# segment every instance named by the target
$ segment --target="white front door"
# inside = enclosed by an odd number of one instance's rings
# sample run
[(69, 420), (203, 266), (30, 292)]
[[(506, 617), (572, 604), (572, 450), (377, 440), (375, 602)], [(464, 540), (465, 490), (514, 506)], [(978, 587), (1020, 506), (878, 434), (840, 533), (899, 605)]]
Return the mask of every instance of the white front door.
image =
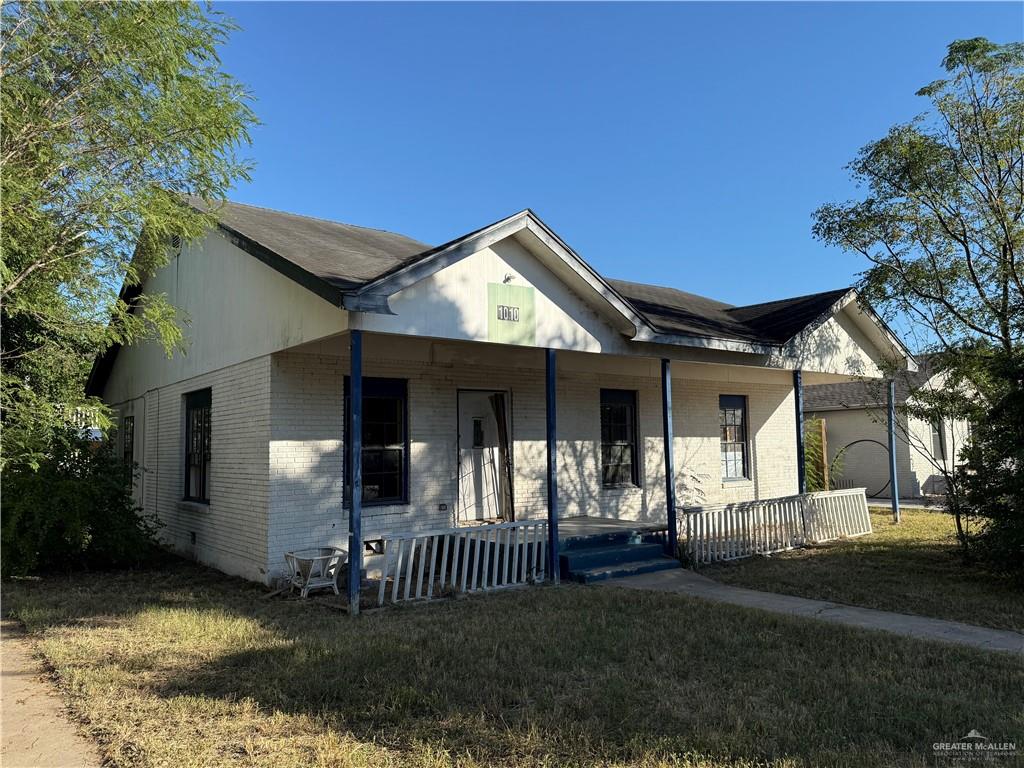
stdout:
[(490, 391), (462, 390), (458, 394), (459, 498), (459, 506), (457, 518), (460, 522), (471, 521), (494, 520), (501, 518), (508, 487), (507, 471), (503, 461), (505, 453), (501, 445), (500, 432), (494, 405), (491, 399), (492, 395), (502, 395), (508, 401), (505, 393)]

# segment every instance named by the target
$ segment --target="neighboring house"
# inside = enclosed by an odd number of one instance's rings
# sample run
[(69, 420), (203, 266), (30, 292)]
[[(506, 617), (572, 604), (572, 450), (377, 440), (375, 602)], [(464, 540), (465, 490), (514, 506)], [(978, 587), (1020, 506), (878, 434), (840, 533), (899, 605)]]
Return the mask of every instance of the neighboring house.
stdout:
[[(887, 389), (882, 382), (859, 381), (806, 387), (804, 405), (806, 417), (824, 419), (829, 461), (833, 462), (841, 453), (839, 484), (844, 487), (866, 487), (869, 496), (891, 498), (887, 434)], [(947, 382), (946, 374), (934, 370), (932, 357), (920, 356), (918, 371), (895, 378), (897, 480), (900, 498), (923, 498), (944, 493), (945, 483), (943, 471), (950, 472), (959, 463), (958, 456), (969, 435), (969, 425), (965, 420), (938, 419), (931, 423), (907, 413), (905, 407), (916, 391), (941, 389)]]
[[(605, 279), (528, 210), (435, 247), (391, 233), (231, 203), (220, 208), (220, 226), (198, 242), (176, 244), (170, 263), (147, 280), (145, 291), (162, 293), (187, 316), (188, 352), (167, 358), (157, 343), (110, 350), (94, 366), (88, 388), (118, 410), (124, 451), (142, 467), (136, 491), (143, 507), (163, 519), (162, 535), (171, 548), (230, 573), (269, 583), (283, 568), (283, 552), (321, 544), (347, 547), (348, 513), (343, 503), (350, 341), (361, 337), (363, 368), (362, 432), (363, 536), (367, 544), (389, 532), (426, 530), (494, 519), (544, 518), (548, 508), (547, 434), (553, 428), (556, 446), (557, 515), (665, 522), (667, 502), (662, 404), (664, 371), (669, 371), (675, 469), (672, 486), (680, 505), (780, 497), (798, 492), (796, 382), (825, 383), (880, 376), (883, 357), (915, 369), (913, 359), (891, 332), (846, 289), (739, 308), (673, 289)], [(546, 419), (546, 365), (558, 370), (551, 392), (558, 423)]]

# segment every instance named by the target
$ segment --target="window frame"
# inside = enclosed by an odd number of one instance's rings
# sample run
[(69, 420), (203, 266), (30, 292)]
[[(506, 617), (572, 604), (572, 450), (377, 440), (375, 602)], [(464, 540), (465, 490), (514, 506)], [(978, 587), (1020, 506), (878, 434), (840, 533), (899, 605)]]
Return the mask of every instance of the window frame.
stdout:
[[(719, 394), (719, 403), (720, 473), (723, 482), (739, 482), (751, 480), (751, 458), (748, 399), (746, 395)], [(726, 446), (741, 446), (742, 458), (742, 473), (738, 475), (727, 475)], [(739, 425), (742, 431), (741, 440), (726, 440), (725, 429), (738, 425), (726, 423), (725, 411), (739, 411), (741, 415)]]
[(134, 415), (126, 415), (122, 417), (121, 430), (122, 456), (123, 463), (127, 466), (134, 465), (134, 450), (135, 446), (134, 441)]
[[(939, 418), (929, 422), (931, 434), (931, 453), (934, 460), (943, 462), (947, 460), (947, 447), (944, 423), (943, 419)], [(936, 453), (936, 438), (938, 438), (939, 453)]]
[[(600, 449), (598, 467), (602, 488), (612, 489), (641, 487), (639, 466), (640, 462), (640, 452), (638, 430), (638, 399), (636, 390), (605, 388), (601, 388), (599, 399)], [(612, 464), (605, 461), (605, 447), (629, 446), (631, 450), (630, 479), (626, 481), (610, 482), (606, 480), (605, 466), (622, 467), (622, 462)], [(610, 409), (614, 407), (624, 407), (629, 409), (628, 440), (606, 441), (606, 408)]]
[[(362, 378), (363, 394), (363, 456), (364, 465), (362, 476), (364, 477), (362, 507), (408, 505), (410, 497), (410, 448), (408, 380), (400, 378), (369, 377)], [(400, 495), (396, 497), (376, 498), (365, 498), (366, 483), (365, 460), (367, 453), (365, 438), (366, 419), (365, 418), (367, 398), (397, 398), (401, 405), (401, 415), (399, 421), (402, 431), (401, 439), (395, 444), (386, 443), (379, 447), (370, 448), (369, 451), (383, 451), (401, 450), (401, 467), (399, 473), (399, 479), (401, 484)], [(351, 422), (350, 376), (344, 376), (344, 424), (345, 436), (349, 434)], [(344, 508), (348, 508), (350, 487), (349, 464), (346, 456), (343, 465)]]
[[(212, 388), (206, 388), (184, 394), (184, 439), (183, 446), (184, 474), (183, 501), (208, 505), (210, 501), (210, 477), (212, 470)], [(192, 451), (194, 421), (192, 417), (194, 411), (205, 411), (205, 416), (201, 418), (201, 460), (197, 465), (193, 465), (192, 458), (196, 452)], [(193, 466), (198, 466), (200, 475), (198, 487), (200, 493), (195, 496), (190, 494)]]

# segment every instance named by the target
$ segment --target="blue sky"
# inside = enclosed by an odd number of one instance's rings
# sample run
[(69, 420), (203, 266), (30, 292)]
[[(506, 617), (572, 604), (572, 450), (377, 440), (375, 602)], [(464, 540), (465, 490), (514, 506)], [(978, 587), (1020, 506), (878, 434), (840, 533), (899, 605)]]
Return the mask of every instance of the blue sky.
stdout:
[(939, 63), (950, 40), (980, 35), (1004, 43), (1024, 35), (1024, 5), (1018, 3), (626, 4), (467, 4), (225, 3), (218, 5), (242, 26), (222, 52), (224, 68), (252, 88), (260, 121), (249, 154), (258, 163), (252, 180), (231, 195), (238, 201), (400, 232), (435, 245), (529, 206), (588, 261), (605, 276), (669, 285), (740, 305), (850, 285), (865, 263), (811, 239), (811, 214), (819, 204), (857, 195), (843, 167), (862, 145), (927, 107), (915, 90), (942, 75)]

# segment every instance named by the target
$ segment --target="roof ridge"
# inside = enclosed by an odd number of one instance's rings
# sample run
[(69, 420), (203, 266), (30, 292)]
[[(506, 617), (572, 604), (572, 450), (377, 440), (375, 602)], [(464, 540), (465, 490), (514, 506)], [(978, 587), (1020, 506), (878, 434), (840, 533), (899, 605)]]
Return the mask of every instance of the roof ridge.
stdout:
[[(428, 247), (424, 250), (407, 257), (376, 277), (373, 282), (384, 279), (400, 271), (416, 261), (428, 258), (489, 229), (524, 214), (536, 216), (531, 210), (527, 208), (497, 220), (477, 229), (437, 245)], [(398, 234), (381, 230), (388, 234)]]
[(829, 294), (844, 294), (855, 289), (852, 287), (842, 288), (816, 292), (799, 296), (789, 297), (785, 297), (773, 300), (755, 303), (746, 305), (730, 306), (727, 311), (757, 308), (784, 302), (790, 302), (819, 297)]
[(288, 211), (225, 199), (221, 202), (237, 206), (303, 219), (369, 231), (382, 233), (405, 238), (419, 244), (425, 245), (429, 249), (434, 247), (406, 234), (377, 227), (369, 227), (352, 223)]
[(650, 283), (643, 283), (631, 280), (627, 280), (619, 278), (613, 278), (605, 277), (605, 281), (631, 285), (646, 288), (656, 288), (662, 290), (671, 290), (689, 296), (697, 298), (720, 305), (723, 311), (734, 308), (734, 305), (707, 296), (671, 286), (667, 286)]

